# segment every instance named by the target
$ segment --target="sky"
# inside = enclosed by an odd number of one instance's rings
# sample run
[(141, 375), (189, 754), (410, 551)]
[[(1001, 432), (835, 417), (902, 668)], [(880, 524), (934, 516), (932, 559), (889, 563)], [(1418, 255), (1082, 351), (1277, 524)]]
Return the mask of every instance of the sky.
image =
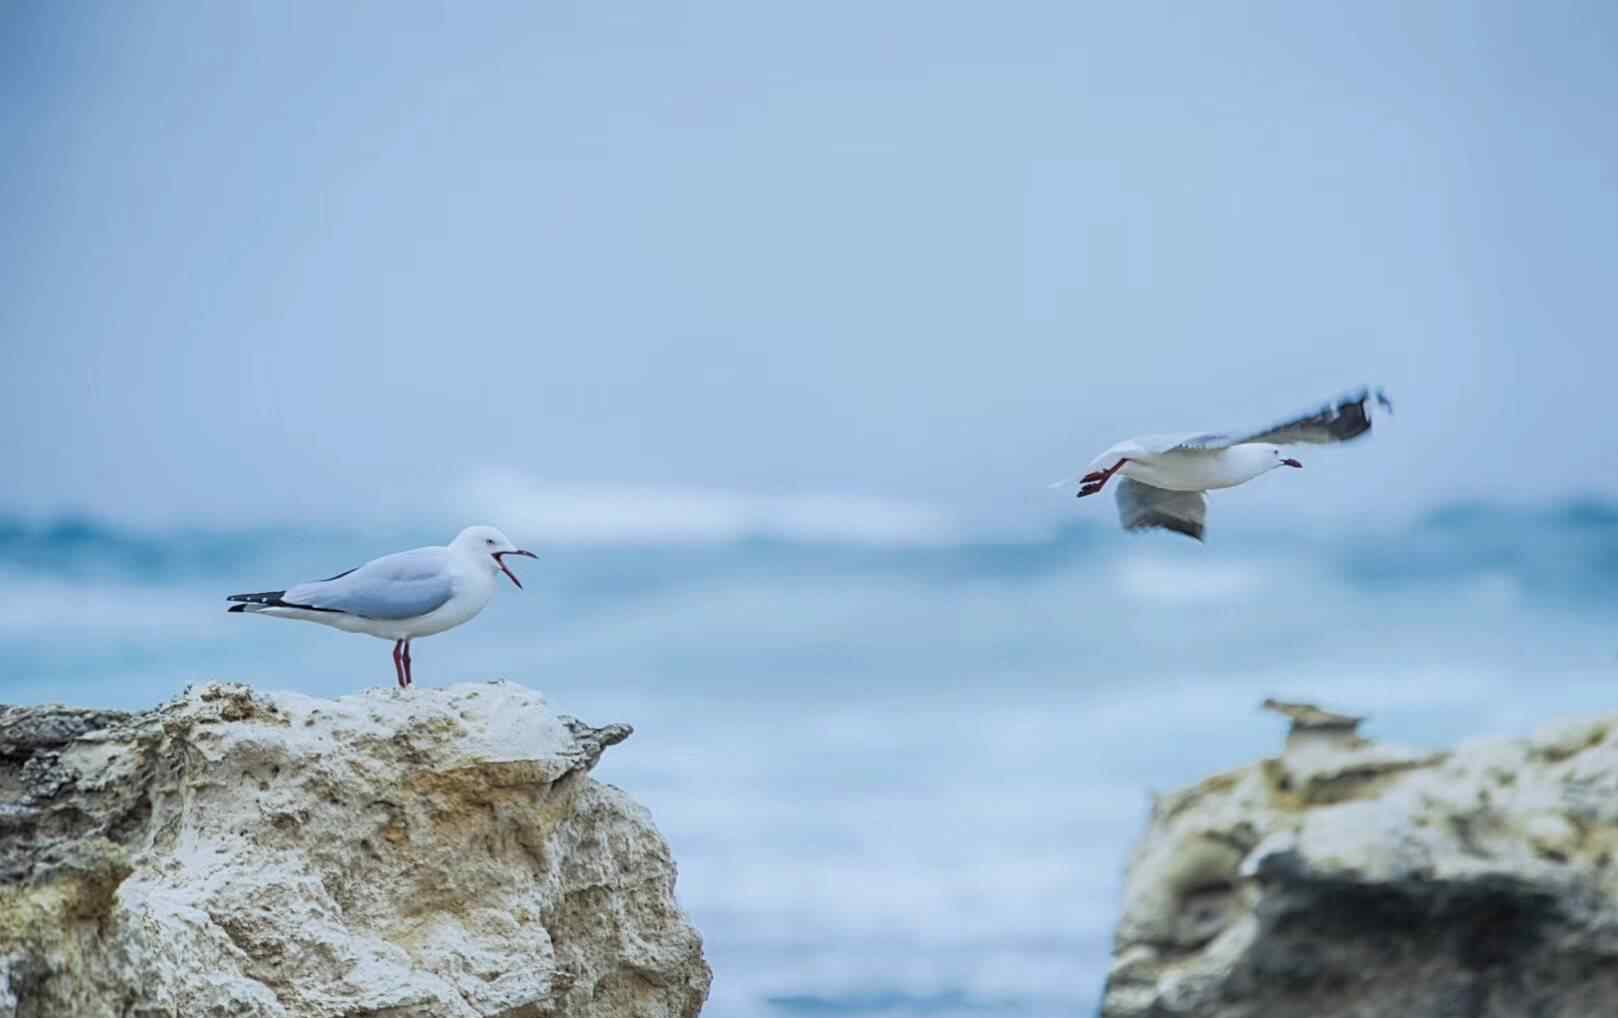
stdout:
[(966, 527), (1111, 516), (1045, 488), (1132, 433), (1259, 426), (1364, 382), (1385, 384), (1399, 411), (1354, 447), (1306, 450), (1305, 467), (1222, 496), (1255, 519), (1396, 520), (1463, 498), (1533, 501), (1618, 492), (1618, 443), (1607, 395), (1618, 368), (1612, 323), (1618, 268), (1618, 7), (1595, 3), (1255, 4), (656, 3), (57, 4), (26, 0), (0, 5), (0, 336), (0, 513), (85, 513), (135, 523), (345, 522), (456, 515), (579, 537), (761, 529), (946, 539)]

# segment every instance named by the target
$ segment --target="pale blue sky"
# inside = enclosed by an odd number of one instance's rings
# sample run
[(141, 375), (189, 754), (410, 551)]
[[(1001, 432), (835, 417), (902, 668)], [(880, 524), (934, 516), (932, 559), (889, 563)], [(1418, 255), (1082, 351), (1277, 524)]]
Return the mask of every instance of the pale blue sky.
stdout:
[(0, 8), (0, 237), (4, 510), (82, 509), (129, 519), (342, 518), (436, 510), (480, 472), (496, 469), (548, 485), (681, 486), (774, 495), (859, 494), (915, 501), (975, 520), (1112, 512), (1053, 497), (1043, 486), (1129, 433), (1259, 424), (1362, 381), (1386, 383), (1400, 413), (1359, 448), (1310, 452), (1307, 470), (1228, 497), (1253, 510), (1402, 514), (1456, 497), (1538, 498), (1618, 488), (1618, 431), (1610, 424), (1618, 254), (1618, 9), (1608, 4), (758, 4), (695, 4), (8, 4)]

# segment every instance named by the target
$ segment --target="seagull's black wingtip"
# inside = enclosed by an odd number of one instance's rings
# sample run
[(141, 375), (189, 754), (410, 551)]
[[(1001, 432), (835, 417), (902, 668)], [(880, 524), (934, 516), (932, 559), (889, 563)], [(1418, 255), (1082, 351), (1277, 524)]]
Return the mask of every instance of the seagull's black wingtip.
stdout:
[(227, 596), (226, 601), (231, 602), (240, 602), (239, 606), (229, 610), (236, 611), (245, 611), (248, 605), (255, 605), (269, 607), (285, 607), (289, 606), (282, 600), (285, 590), (254, 593), (246, 593)]

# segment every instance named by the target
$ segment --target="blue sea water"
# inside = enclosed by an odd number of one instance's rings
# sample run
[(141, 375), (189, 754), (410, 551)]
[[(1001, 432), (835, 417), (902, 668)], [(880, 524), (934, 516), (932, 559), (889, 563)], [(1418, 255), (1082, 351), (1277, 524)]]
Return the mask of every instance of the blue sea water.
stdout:
[[(1524, 734), (1560, 716), (1618, 706), (1618, 506), (1587, 500), (1549, 507), (1455, 506), (1399, 529), (1331, 537), (1222, 529), (1206, 547), (1161, 534), (1137, 540), (1103, 527), (921, 547), (771, 542), (543, 548), (541, 561), (518, 563), (527, 590), (504, 590), (474, 624), (416, 644), (414, 669), (423, 686), (503, 677), (543, 690), (554, 707), (592, 722), (629, 721), (637, 734), (605, 756), (596, 774), (649, 806), (680, 863), (679, 897), (703, 933), (716, 975), (710, 1017), (1048, 1015), (1087, 1013), (1098, 998), (1127, 855), (1144, 822), (1149, 795), (1275, 751), (1282, 725), (1255, 708), (1266, 695), (1305, 699), (1371, 716), (1372, 737), (1435, 746), (1478, 733)], [(0, 702), (153, 706), (193, 682), (220, 679), (331, 696), (394, 681), (387, 643), (315, 627), (224, 614), (223, 595), (327, 574), (389, 549), (442, 541), (447, 534), (283, 530), (150, 532), (69, 519), (0, 522)]]

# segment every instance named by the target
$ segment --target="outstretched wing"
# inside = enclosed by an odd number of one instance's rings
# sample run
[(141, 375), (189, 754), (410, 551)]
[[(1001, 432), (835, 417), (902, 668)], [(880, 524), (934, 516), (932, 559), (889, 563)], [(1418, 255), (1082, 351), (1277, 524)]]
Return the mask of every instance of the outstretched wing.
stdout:
[(1191, 437), (1175, 448), (1187, 450), (1227, 448), (1238, 444), (1262, 442), (1280, 445), (1301, 444), (1324, 444), (1351, 440), (1371, 430), (1371, 419), (1365, 403), (1374, 397), (1382, 407), (1391, 413), (1393, 409), (1391, 402), (1382, 390), (1363, 387), (1311, 411), (1275, 425), (1257, 431), (1242, 433), (1212, 433)]
[(1205, 530), (1206, 498), (1202, 492), (1172, 491), (1151, 486), (1124, 476), (1117, 481), (1116, 498), (1121, 523), (1124, 529), (1131, 531), (1159, 528), (1173, 531), (1201, 541)]
[(422, 548), (382, 557), (329, 580), (300, 584), (283, 592), (282, 599), (287, 605), (344, 613), (368, 619), (397, 620), (425, 615), (445, 604), (455, 593), (446, 548)]
[(1187, 437), (1164, 452), (1187, 451), (1207, 451), (1225, 449), (1237, 444), (1242, 440), (1229, 433), (1203, 433)]
[[(1303, 443), (1322, 444), (1351, 440), (1370, 430), (1372, 425), (1366, 403), (1374, 395), (1370, 388), (1361, 388), (1304, 415), (1241, 438), (1239, 442), (1265, 442), (1280, 445)], [(1392, 405), (1382, 390), (1376, 389), (1374, 396), (1382, 407), (1392, 413)]]

